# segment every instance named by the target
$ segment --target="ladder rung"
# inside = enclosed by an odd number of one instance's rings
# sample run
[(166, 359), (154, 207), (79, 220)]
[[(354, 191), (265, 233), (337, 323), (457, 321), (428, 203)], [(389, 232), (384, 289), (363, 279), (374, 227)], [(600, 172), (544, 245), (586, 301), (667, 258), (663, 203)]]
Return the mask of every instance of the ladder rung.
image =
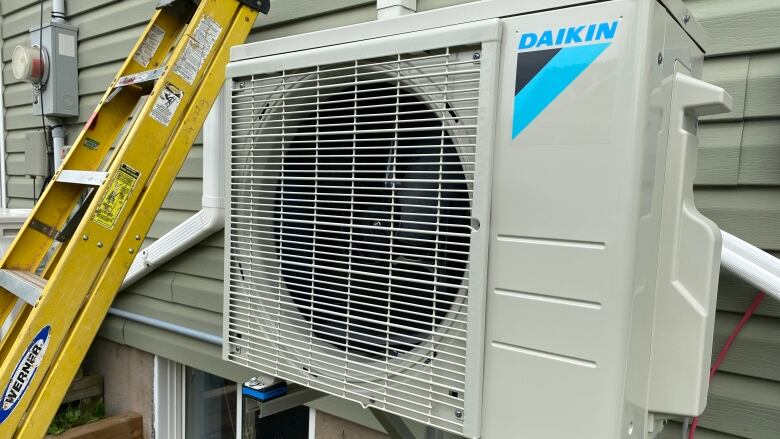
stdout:
[(161, 67), (161, 68), (145, 71), (140, 72), (120, 77), (117, 81), (115, 87), (123, 87), (128, 85), (137, 84), (154, 81), (161, 77), (165, 69)]
[(0, 269), (0, 286), (12, 294), (13, 294), (31, 305), (36, 304), (46, 284), (46, 280), (33, 273), (19, 270)]
[(108, 172), (90, 171), (68, 170), (61, 170), (56, 178), (56, 182), (65, 183), (78, 184), (90, 186), (99, 186), (104, 182), (108, 175)]

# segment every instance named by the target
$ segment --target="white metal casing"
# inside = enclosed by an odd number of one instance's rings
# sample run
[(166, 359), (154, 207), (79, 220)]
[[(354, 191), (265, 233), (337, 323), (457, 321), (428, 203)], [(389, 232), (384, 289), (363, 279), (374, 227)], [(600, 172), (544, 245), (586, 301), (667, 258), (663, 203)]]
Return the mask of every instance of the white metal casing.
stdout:
[[(262, 362), (286, 356), (283, 341), (273, 355), (257, 346), (277, 343), (273, 331), (240, 333), (248, 325), (275, 327), (251, 305), (242, 307), (240, 300), (261, 300), (269, 281), (250, 283), (231, 261), (226, 261), (225, 359), (470, 437), (629, 438), (654, 436), (663, 414), (697, 415), (705, 406), (720, 244), (718, 229), (693, 209), (691, 186), (695, 169), (696, 115), (724, 110), (730, 101), (723, 91), (691, 78), (700, 77), (703, 51), (691, 37), (700, 35), (700, 29), (677, 1), (614, 0), (585, 5), (572, 1), (554, 1), (546, 12), (532, 13), (537, 2), (492, 0), (390, 20), (236, 47), (227, 71), (226, 103), (242, 83), (284, 72), (447, 47), (477, 46), (480, 75), (473, 196), (470, 215), (477, 221), (470, 240), (464, 395), (457, 392), (460, 405), (432, 401), (427, 412), (387, 403), (387, 388), (366, 388), (362, 396), (322, 382), (313, 370), (298, 371)], [(555, 43), (558, 29), (618, 22), (614, 38), (524, 127), (514, 114), (519, 72), (532, 62), (518, 54), (543, 50), (543, 46), (520, 52), (522, 35), (552, 30), (552, 49), (569, 45)], [(235, 157), (227, 157), (229, 210), (225, 245), (231, 256), (247, 256), (248, 235), (234, 234), (236, 203), (246, 203), (240, 196)], [(709, 100), (688, 105), (673, 100), (673, 93), (705, 94)], [(225, 114), (225, 126), (237, 125), (238, 106)], [(277, 138), (281, 149), (295, 134), (295, 130)], [(270, 283), (284, 296), (284, 281), (277, 277)], [(284, 102), (281, 92), (260, 102)], [(226, 131), (226, 145), (235, 142), (236, 132)], [(344, 375), (360, 382), (360, 369)], [(241, 280), (252, 285), (239, 292), (235, 287)], [(263, 113), (255, 121), (262, 134)]]

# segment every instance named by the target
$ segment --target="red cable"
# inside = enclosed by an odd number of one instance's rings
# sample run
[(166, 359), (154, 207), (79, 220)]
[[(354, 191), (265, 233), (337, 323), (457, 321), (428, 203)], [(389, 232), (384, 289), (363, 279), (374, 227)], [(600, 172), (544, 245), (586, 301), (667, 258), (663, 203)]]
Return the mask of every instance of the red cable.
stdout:
[[(759, 292), (755, 297), (739, 322), (734, 329), (724, 345), (717, 358), (711, 367), (709, 377), (710, 382), (724, 360), (733, 342), (754, 313), (765, 297), (765, 292)], [(688, 439), (694, 439), (695, 432), (698, 424), (698, 417), (695, 417), (692, 422), (688, 436)]]

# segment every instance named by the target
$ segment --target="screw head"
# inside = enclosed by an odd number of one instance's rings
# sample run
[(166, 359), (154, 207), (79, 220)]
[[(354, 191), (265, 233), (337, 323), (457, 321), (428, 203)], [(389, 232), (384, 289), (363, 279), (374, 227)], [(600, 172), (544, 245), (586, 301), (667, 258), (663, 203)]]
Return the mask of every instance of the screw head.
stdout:
[(83, 235), (82, 238), (82, 240), (87, 241), (89, 239), (88, 235)]
[(135, 240), (139, 241), (141, 240), (141, 236), (139, 235), (135, 235)]
[(663, 61), (663, 57), (662, 53), (659, 52), (657, 59), (658, 64), (661, 65)]
[(134, 249), (133, 248), (129, 248), (129, 250), (128, 250), (130, 254), (133, 254), (134, 253)]
[(479, 52), (474, 52), (472, 56), (473, 60), (477, 60), (481, 59), (481, 53)]
[(683, 18), (683, 22), (686, 24), (688, 24), (691, 19), (691, 18), (690, 14), (685, 14)]
[(103, 243), (102, 242), (98, 242), (97, 245), (98, 248), (102, 248), (103, 247)]
[(464, 414), (462, 410), (458, 409), (456, 409), (454, 415), (455, 413), (455, 417), (459, 419), (463, 417)]

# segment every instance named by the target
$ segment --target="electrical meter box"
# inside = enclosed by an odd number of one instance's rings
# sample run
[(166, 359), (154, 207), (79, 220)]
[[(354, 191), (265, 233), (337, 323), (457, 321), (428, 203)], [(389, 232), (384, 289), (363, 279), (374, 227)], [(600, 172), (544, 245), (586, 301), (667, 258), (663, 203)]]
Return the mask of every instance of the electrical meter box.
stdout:
[(42, 48), (44, 60), (44, 81), (40, 84), (36, 84), (33, 89), (33, 114), (38, 115), (43, 115), (55, 117), (65, 117), (78, 116), (78, 75), (77, 42), (77, 28), (73, 26), (63, 23), (52, 22), (41, 29), (35, 28), (30, 31), (31, 45)]

